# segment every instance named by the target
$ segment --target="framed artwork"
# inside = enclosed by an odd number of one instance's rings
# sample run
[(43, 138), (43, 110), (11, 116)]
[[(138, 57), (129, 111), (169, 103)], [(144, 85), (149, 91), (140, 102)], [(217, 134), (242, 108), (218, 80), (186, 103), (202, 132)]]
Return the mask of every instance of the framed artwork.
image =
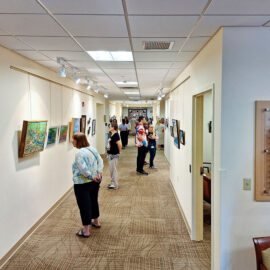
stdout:
[(208, 124), (208, 132), (211, 133), (212, 133), (212, 121), (209, 121)]
[(44, 150), (44, 146), (46, 137), (47, 127), (47, 120), (43, 120), (45, 121), (23, 121), (23, 125), (20, 144), (19, 147), (19, 157), (22, 158)]
[(166, 128), (170, 127), (169, 126), (169, 122), (168, 118), (166, 118), (165, 123)]
[(96, 132), (96, 121), (94, 118), (92, 121), (92, 136), (94, 136)]
[(72, 140), (72, 138), (75, 133), (80, 132), (80, 125), (81, 119), (79, 118), (72, 118), (72, 122), (69, 123), (71, 123), (70, 128), (70, 134), (69, 132), (70, 138), (70, 143)]
[(52, 145), (56, 143), (56, 139), (58, 131), (58, 127), (51, 127), (51, 129), (50, 127), (48, 131), (47, 142), (47, 146), (48, 146)]
[(87, 133), (89, 135), (90, 135), (91, 127), (89, 127)]
[(91, 121), (91, 117), (90, 117), (87, 122), (88, 125), (90, 125)]
[(80, 121), (80, 132), (85, 133), (86, 129), (86, 117), (87, 119), (86, 115), (82, 115)]
[(170, 129), (171, 137), (173, 137), (173, 126), (170, 126)]
[(68, 125), (63, 125), (60, 127), (59, 138), (59, 143), (65, 142), (67, 137), (68, 127)]
[(185, 145), (185, 131), (181, 130), (180, 131), (180, 143), (184, 145)]
[(179, 130), (179, 121), (174, 119), (172, 120), (173, 126), (173, 130), (174, 144), (178, 147), (176, 148), (180, 149)]

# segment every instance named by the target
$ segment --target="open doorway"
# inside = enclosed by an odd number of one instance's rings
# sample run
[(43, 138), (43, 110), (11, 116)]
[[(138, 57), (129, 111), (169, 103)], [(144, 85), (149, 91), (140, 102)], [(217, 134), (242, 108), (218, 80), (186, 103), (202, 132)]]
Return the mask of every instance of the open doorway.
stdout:
[(212, 206), (211, 193), (213, 181), (212, 173), (213, 167), (213, 92), (211, 89), (193, 97), (193, 125), (192, 146), (192, 195), (192, 239), (198, 241), (206, 240), (211, 241), (211, 212)]

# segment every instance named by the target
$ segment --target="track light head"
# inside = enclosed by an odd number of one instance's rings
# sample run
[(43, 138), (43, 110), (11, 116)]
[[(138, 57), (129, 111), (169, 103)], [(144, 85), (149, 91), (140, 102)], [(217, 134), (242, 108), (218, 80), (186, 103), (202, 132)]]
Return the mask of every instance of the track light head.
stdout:
[(59, 76), (62, 77), (66, 77), (66, 69), (64, 65), (63, 64), (59, 72), (58, 73)]

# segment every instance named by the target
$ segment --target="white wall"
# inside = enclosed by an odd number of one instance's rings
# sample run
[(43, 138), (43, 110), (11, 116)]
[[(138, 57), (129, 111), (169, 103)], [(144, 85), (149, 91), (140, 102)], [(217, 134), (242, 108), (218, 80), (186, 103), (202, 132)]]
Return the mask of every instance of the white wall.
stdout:
[(116, 116), (116, 105), (115, 104), (110, 102), (109, 105), (109, 113), (110, 119), (112, 116)]
[[(18, 159), (18, 130), (22, 129), (23, 120), (48, 120), (48, 126), (67, 124), (74, 117), (80, 117), (83, 113), (95, 118), (95, 99), (90, 96), (26, 74), (10, 69), (10, 65), (14, 65), (58, 82), (74, 87), (80, 87), (73, 84), (70, 80), (59, 78), (56, 73), (38, 64), (7, 49), (0, 47), (0, 80), (1, 90), (0, 123), (2, 130), (0, 137), (0, 143), (1, 153), (0, 157), (1, 171), (0, 206), (0, 259), (4, 256), (10, 249), (60, 198), (73, 184), (72, 179), (71, 165), (74, 158), (75, 151), (70, 143), (66, 142), (49, 147), (42, 152), (24, 159)], [(90, 136), (90, 142), (95, 146), (95, 141)], [(83, 108), (81, 101), (86, 102)]]
[[(219, 222), (219, 185), (220, 163), (220, 128), (221, 88), (222, 60), (222, 30), (220, 30), (209, 42), (173, 83), (171, 88), (177, 87), (171, 94), (168, 101), (170, 105), (166, 103), (170, 108), (170, 120), (175, 119), (180, 120), (180, 128), (186, 132), (186, 146), (181, 145), (181, 150), (174, 145), (172, 138), (170, 141), (170, 172), (171, 180), (182, 208), (189, 227), (192, 228), (194, 224), (194, 217), (192, 217), (192, 205), (193, 201), (192, 192), (192, 177), (189, 171), (189, 165), (192, 164), (192, 100), (193, 96), (214, 87), (215, 91), (214, 101), (216, 105), (214, 114), (215, 116), (214, 143), (214, 153), (215, 159), (214, 166), (212, 186), (213, 195), (212, 200), (212, 239), (216, 240), (212, 247), (213, 256), (212, 265), (212, 269), (218, 270), (219, 260), (219, 231), (220, 227)], [(189, 76), (191, 77), (184, 83), (178, 87), (179, 84), (185, 80)]]
[[(221, 179), (221, 269), (227, 270), (234, 269), (239, 269), (252, 270), (256, 268), (255, 263), (255, 254), (252, 239), (252, 237), (265, 236), (270, 236), (270, 202), (258, 202), (254, 201), (254, 179), (255, 123), (255, 100), (270, 100), (270, 45), (270, 28), (262, 28), (224, 28), (223, 50), (222, 109), (222, 167), (224, 170)], [(252, 178), (252, 191), (242, 191), (243, 182), (243, 178)]]

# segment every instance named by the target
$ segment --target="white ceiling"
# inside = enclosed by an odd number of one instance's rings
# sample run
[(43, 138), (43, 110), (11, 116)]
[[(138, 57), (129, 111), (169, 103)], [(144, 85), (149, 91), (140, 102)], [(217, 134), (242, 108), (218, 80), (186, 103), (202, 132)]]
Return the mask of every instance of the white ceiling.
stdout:
[[(113, 81), (125, 80), (130, 81), (138, 80), (141, 95), (141, 99), (156, 97), (157, 93), (161, 86), (166, 87), (179, 75), (196, 54), (216, 31), (220, 26), (261, 26), (270, 20), (270, 0), (213, 0), (190, 38), (187, 38), (207, 3), (208, 0), (75, 0), (0, 0), (0, 44), (58, 72), (60, 67), (56, 62), (56, 57), (63, 57), (70, 67), (79, 67), (81, 77), (89, 76), (91, 80), (98, 82), (102, 91), (108, 93), (111, 99), (129, 99)], [(127, 51), (132, 50), (135, 62), (96, 62), (85, 52), (90, 50)], [(174, 45), (170, 51), (145, 51), (142, 46), (142, 41), (173, 41)]]

